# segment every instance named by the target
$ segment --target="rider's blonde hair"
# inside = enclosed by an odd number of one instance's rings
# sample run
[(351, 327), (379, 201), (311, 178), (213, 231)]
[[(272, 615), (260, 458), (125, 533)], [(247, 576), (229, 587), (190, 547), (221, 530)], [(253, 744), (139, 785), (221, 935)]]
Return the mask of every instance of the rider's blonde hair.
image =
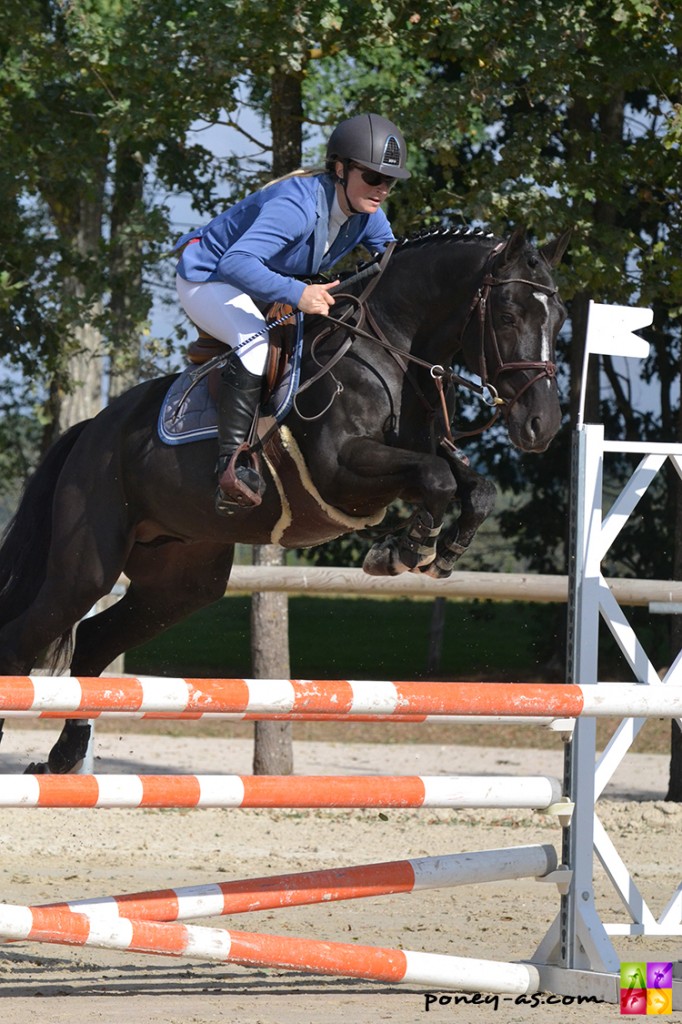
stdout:
[(322, 167), (316, 168), (300, 168), (271, 180), (265, 183), (261, 188), (266, 188), (283, 181), (296, 177), (316, 176), (321, 174), (326, 173), (326, 168)]

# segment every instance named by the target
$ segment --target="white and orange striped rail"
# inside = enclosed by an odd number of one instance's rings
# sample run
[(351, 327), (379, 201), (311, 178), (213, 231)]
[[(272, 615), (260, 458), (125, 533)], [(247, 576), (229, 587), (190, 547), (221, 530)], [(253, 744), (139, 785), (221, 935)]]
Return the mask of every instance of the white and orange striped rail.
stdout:
[(95, 916), (52, 908), (35, 908), (0, 904), (0, 938), (124, 950), (130, 952), (167, 955), (251, 966), (305, 971), (316, 974), (362, 978), (395, 984), (401, 983), (468, 992), (488, 992), (506, 994), (536, 993), (540, 986), (539, 971), (531, 965), (482, 960), (414, 951), (227, 930), (191, 925)]
[(682, 717), (682, 686), (605, 683), (587, 685), (559, 684), (361, 681), (348, 680), (220, 679), (136, 677), (98, 678), (86, 677), (0, 676), (0, 716), (6, 711), (49, 712), (68, 717), (81, 714), (91, 718), (110, 710), (134, 712), (221, 714), (295, 717), (299, 714), (346, 716), (371, 715), (400, 716), (411, 715), (540, 716), (571, 718), (582, 716), (657, 717)]
[(561, 785), (557, 779), (541, 776), (253, 776), (227, 775), (60, 775), (0, 775), (0, 807), (30, 807), (71, 808), (75, 807), (180, 808), (230, 807), (235, 808), (452, 808), (477, 807), (546, 809), (561, 800)]
[(557, 854), (553, 846), (544, 844), (454, 854), (253, 878), (121, 895), (53, 903), (50, 907), (96, 916), (123, 917), (137, 920), (174, 921), (218, 916), (395, 894), (405, 894), (429, 889), (544, 876), (557, 869)]
[(282, 714), (264, 713), (180, 712), (161, 712), (105, 710), (93, 712), (79, 710), (74, 712), (58, 712), (42, 710), (2, 710), (1, 717), (8, 719), (31, 719), (36, 718), (54, 720), (68, 718), (89, 720), (95, 718), (111, 720), (193, 721), (208, 718), (212, 721), (246, 721), (271, 720), (298, 722), (380, 723), (433, 724), (465, 724), (551, 726), (558, 721), (556, 717), (544, 716), (474, 715), (394, 715), (297, 713)]

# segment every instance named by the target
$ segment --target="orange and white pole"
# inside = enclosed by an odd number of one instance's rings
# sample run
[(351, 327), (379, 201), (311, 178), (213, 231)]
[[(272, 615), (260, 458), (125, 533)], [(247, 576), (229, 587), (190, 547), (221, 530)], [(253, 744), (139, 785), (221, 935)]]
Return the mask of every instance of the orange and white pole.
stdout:
[(0, 775), (0, 807), (27, 807), (72, 808), (76, 807), (181, 808), (215, 807), (252, 808), (280, 807), (297, 808), (452, 808), (477, 807), (546, 809), (562, 799), (561, 783), (555, 778), (540, 776), (252, 776), (230, 775), (62, 775)]
[(533, 965), (491, 961), (414, 951), (227, 930), (198, 926), (86, 915), (61, 909), (0, 905), (0, 938), (122, 950), (129, 952), (166, 955), (253, 966), (303, 971), (324, 975), (355, 977), (393, 984), (401, 983), (466, 992), (521, 994), (537, 992), (540, 986), (539, 972)]
[(195, 678), (0, 676), (0, 715), (6, 711), (51, 712), (61, 717), (94, 716), (106, 711), (213, 714), (292, 716), (303, 714), (355, 716), (363, 715), (406, 716), (412, 715), (537, 716), (572, 718), (581, 716), (654, 717), (682, 717), (682, 685), (653, 686), (628, 683), (554, 684), (324, 680), (250, 679), (199, 679)]
[(557, 855), (554, 846), (544, 844), (472, 852), (260, 877), (224, 882), (54, 903), (50, 907), (94, 916), (125, 917), (137, 920), (176, 921), (324, 903), (441, 888), (525, 878), (540, 878), (557, 868)]

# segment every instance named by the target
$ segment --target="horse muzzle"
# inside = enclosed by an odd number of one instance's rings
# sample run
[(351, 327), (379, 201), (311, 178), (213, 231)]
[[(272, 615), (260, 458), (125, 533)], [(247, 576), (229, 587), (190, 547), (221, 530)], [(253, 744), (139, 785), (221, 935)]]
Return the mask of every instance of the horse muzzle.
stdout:
[(547, 381), (519, 400), (505, 410), (508, 433), (513, 445), (526, 453), (542, 453), (547, 449), (561, 426), (562, 415), (556, 385)]
[[(552, 362), (531, 363), (503, 363), (494, 375), (496, 388), (502, 374), (530, 370), (533, 376), (527, 376), (522, 384), (508, 396), (504, 396), (503, 412), (511, 441), (519, 449), (526, 452), (540, 453), (546, 450), (561, 426), (561, 412), (556, 381), (556, 365)], [(509, 390), (509, 379), (505, 390)]]

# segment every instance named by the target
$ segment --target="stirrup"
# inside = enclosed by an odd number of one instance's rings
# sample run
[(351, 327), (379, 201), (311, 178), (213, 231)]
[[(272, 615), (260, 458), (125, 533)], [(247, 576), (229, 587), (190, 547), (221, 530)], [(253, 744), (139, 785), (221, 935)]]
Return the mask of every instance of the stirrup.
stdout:
[[(240, 509), (254, 508), (260, 505), (265, 491), (265, 483), (259, 471), (257, 457), (250, 451), (248, 443), (244, 442), (232, 455), (225, 466), (228, 456), (220, 456), (218, 462), (219, 482), (215, 497), (215, 507), (218, 514), (229, 515)], [(245, 452), (249, 453), (250, 464), (238, 464), (238, 460)]]

